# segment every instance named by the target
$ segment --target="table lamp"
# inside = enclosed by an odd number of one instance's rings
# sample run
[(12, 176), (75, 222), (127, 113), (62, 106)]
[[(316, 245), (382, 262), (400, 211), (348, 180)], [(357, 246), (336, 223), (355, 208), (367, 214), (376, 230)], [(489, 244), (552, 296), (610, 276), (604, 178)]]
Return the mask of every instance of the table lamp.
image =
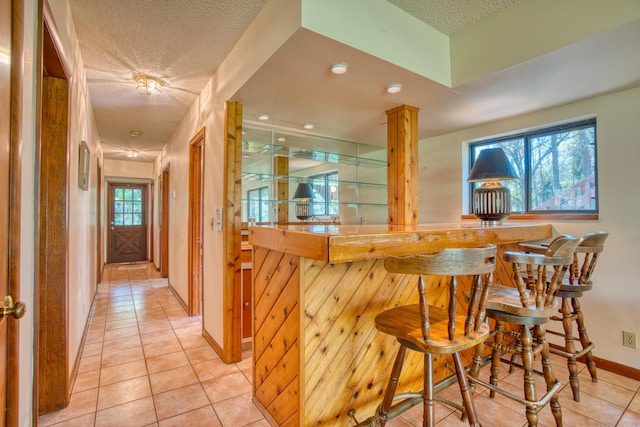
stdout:
[(294, 194), (293, 199), (299, 199), (300, 203), (296, 203), (296, 217), (301, 220), (305, 221), (312, 216), (310, 210), (310, 206), (309, 202), (313, 197), (314, 191), (310, 183), (299, 183)]
[(473, 214), (481, 221), (482, 225), (500, 225), (502, 221), (509, 217), (511, 210), (510, 190), (501, 185), (499, 181), (516, 180), (518, 176), (502, 148), (492, 148), (482, 150), (474, 163), (467, 182), (486, 182), (480, 187), (476, 188), (473, 192)]

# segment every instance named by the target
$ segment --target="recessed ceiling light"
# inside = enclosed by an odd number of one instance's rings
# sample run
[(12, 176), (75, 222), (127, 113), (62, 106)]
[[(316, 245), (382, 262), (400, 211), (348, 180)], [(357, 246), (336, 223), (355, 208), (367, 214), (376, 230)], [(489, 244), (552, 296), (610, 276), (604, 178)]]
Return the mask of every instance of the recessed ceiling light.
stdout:
[(138, 130), (131, 130), (130, 132), (130, 136), (133, 137), (141, 137), (143, 134), (143, 132)]
[(314, 128), (316, 126), (312, 123), (307, 123), (303, 126), (304, 128), (309, 130)]
[(399, 93), (402, 89), (402, 87), (403, 87), (401, 83), (395, 83), (391, 84), (386, 87), (386, 91), (391, 94)]
[(258, 114), (258, 119), (264, 121), (269, 120), (269, 115), (264, 113)]
[(248, 153), (244, 153), (243, 152), (242, 157), (246, 159), (250, 158), (250, 154)]
[(286, 141), (286, 137), (282, 136), (281, 136), (277, 138), (277, 141), (281, 142), (285, 142)]
[(349, 65), (345, 63), (338, 63), (331, 65), (330, 69), (332, 73), (339, 75), (344, 74), (348, 71), (349, 67)]

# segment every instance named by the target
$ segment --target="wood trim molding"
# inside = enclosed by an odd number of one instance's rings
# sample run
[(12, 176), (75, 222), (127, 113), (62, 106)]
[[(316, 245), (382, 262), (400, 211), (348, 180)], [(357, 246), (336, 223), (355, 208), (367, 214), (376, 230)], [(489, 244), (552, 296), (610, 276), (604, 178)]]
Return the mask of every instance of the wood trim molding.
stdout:
[(242, 281), (241, 276), (241, 197), (242, 188), (241, 183), (242, 153), (241, 149), (242, 133), (243, 106), (239, 103), (227, 100), (225, 112), (225, 124), (224, 145), (225, 155), (223, 193), (226, 197), (226, 203), (224, 211), (223, 232), (224, 269), (223, 274), (223, 343), (222, 360), (227, 363), (240, 361), (242, 357), (241, 320), (242, 311), (241, 302)]
[[(612, 373), (631, 378), (635, 380), (640, 381), (640, 369), (635, 368), (631, 367), (615, 362), (600, 358), (594, 355), (593, 358), (596, 364), (597, 369), (601, 369)], [(549, 346), (557, 349), (564, 350), (564, 347), (558, 344), (550, 343)], [(576, 359), (580, 362), (586, 364), (586, 360), (584, 356)]]
[[(520, 214), (514, 213), (509, 216), (508, 221), (516, 221), (520, 220), (525, 221), (534, 221), (532, 220), (545, 221), (569, 220), (572, 221), (595, 221), (599, 220), (599, 214), (562, 213), (536, 214)], [(473, 214), (463, 214), (460, 219), (467, 220), (478, 220)]]
[(186, 302), (181, 298), (179, 294), (175, 289), (170, 282), (169, 280), (168, 283), (168, 287), (170, 291), (185, 311), (186, 312), (188, 312), (188, 306)]

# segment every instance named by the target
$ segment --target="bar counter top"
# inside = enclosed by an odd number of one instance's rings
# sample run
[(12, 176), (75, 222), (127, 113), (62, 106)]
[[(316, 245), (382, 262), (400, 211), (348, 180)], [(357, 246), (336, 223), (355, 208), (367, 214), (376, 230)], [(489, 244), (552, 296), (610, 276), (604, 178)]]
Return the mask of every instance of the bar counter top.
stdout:
[(461, 223), (438, 223), (409, 226), (377, 225), (329, 225), (309, 224), (278, 226), (267, 226), (251, 227), (249, 231), (249, 242), (253, 245), (293, 255), (334, 263), (383, 258), (387, 256), (401, 256), (441, 249), (447, 247), (464, 247), (484, 245), (490, 243), (498, 245), (522, 241), (542, 239), (551, 237), (551, 224), (525, 224), (518, 222), (507, 222), (499, 226), (482, 226), (477, 222), (463, 222)]

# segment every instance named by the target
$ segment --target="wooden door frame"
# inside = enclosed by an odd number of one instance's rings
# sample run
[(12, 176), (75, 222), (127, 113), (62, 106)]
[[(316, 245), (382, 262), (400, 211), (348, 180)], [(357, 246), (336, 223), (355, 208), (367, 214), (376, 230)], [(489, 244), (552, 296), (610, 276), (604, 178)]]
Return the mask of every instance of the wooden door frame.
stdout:
[(160, 252), (159, 256), (160, 268), (160, 274), (162, 278), (168, 278), (169, 272), (169, 219), (170, 175), (170, 165), (167, 165), (163, 170), (161, 177), (160, 200), (160, 234), (159, 238)]
[(96, 228), (96, 259), (97, 261), (96, 266), (96, 284), (100, 284), (103, 272), (102, 249), (103, 218), (102, 201), (102, 169), (100, 159), (96, 159), (97, 167), (97, 178), (96, 201), (96, 212), (97, 216), (96, 219), (97, 223)]
[[(35, 418), (41, 412), (47, 412), (65, 407), (69, 403), (71, 388), (68, 343), (68, 258), (69, 236), (68, 232), (69, 166), (68, 113), (69, 107), (67, 73), (59, 53), (56, 35), (47, 24), (47, 20), (40, 11), (39, 20), (42, 29), (40, 37), (41, 53), (39, 77), (43, 75), (38, 88), (39, 137), (37, 141), (38, 164), (36, 172), (39, 176), (39, 184), (36, 197), (36, 269), (35, 316), (35, 326), (38, 333), (35, 339), (35, 371), (34, 404)], [(45, 112), (52, 111), (44, 101), (44, 90), (55, 84), (66, 87), (66, 102), (58, 102), (50, 115)], [(64, 146), (48, 144), (50, 134), (47, 117), (59, 117), (63, 114), (66, 118), (57, 121), (53, 127), (59, 141), (64, 140)], [(49, 174), (52, 164), (58, 166), (62, 161), (63, 171), (54, 175), (64, 177), (57, 182), (42, 176), (43, 172)], [(52, 77), (67, 83), (44, 83), (44, 76)], [(57, 147), (52, 154), (47, 147)], [(39, 355), (47, 355), (46, 360)]]
[(202, 219), (203, 215), (203, 188), (204, 154), (205, 128), (202, 128), (191, 140), (189, 144), (189, 203), (188, 228), (189, 232), (188, 253), (188, 264), (189, 268), (188, 283), (188, 312), (189, 316), (193, 316), (202, 314), (202, 293), (203, 269), (201, 246), (202, 248), (203, 223)]

